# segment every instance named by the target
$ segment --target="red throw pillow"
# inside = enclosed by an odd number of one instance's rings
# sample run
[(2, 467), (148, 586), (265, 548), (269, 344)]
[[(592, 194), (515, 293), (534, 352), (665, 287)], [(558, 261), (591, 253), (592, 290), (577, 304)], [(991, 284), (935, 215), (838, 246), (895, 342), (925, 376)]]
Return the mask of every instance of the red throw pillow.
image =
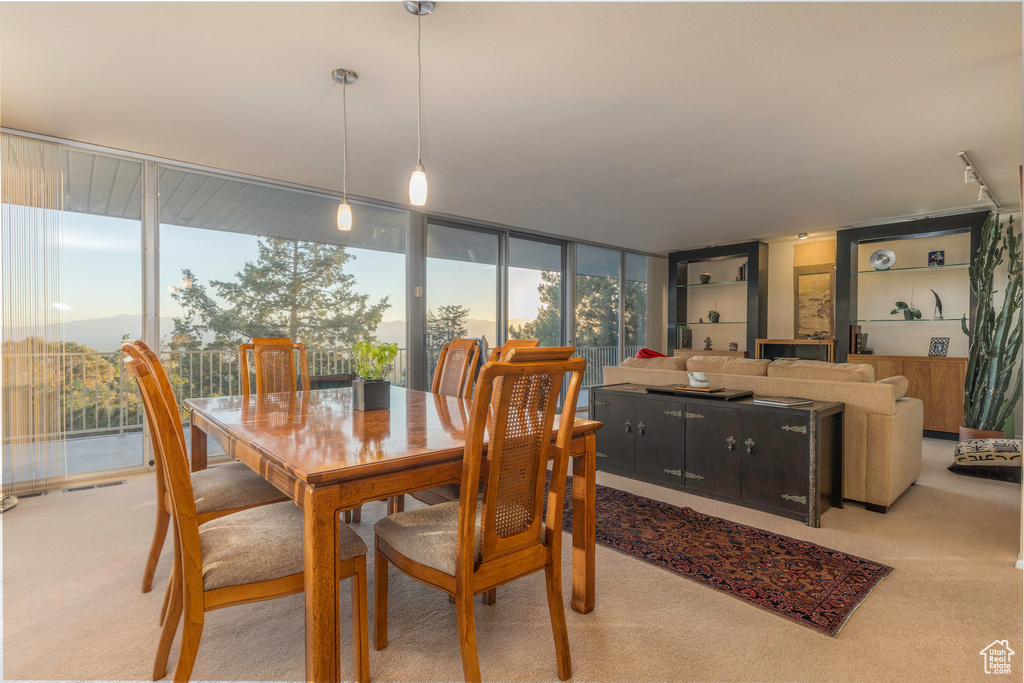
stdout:
[(636, 358), (648, 358), (667, 357), (666, 355), (650, 349), (648, 348), (640, 348), (636, 355)]

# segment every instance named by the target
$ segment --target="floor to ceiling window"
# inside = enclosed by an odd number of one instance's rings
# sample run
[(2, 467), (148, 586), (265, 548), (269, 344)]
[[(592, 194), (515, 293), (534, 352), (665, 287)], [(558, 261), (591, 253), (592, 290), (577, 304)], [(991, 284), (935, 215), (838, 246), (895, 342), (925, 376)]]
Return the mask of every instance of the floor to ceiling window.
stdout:
[(508, 323), (508, 337), (514, 339), (538, 339), (541, 346), (560, 346), (563, 338), (562, 321), (563, 293), (562, 288), (563, 248), (561, 244), (516, 237), (509, 237), (507, 309)]
[(433, 375), (442, 346), (453, 338), (479, 338), (491, 347), (498, 341), (498, 271), (500, 239), (498, 234), (429, 223), (427, 227), (426, 254), (426, 376), (428, 382)]
[(240, 388), (238, 345), (255, 337), (287, 337), (306, 346), (310, 375), (345, 373), (351, 371), (351, 346), (366, 337), (400, 345), (391, 379), (397, 384), (406, 384), (406, 268), (407, 212), (353, 202), (353, 230), (339, 231), (336, 223), (337, 199), (239, 180), (161, 166), (160, 247), (161, 300), (160, 340), (162, 352), (180, 398), (237, 394)]
[(623, 317), (624, 352), (626, 357), (634, 356), (640, 348), (647, 345), (647, 315), (648, 307), (647, 256), (631, 253), (625, 253), (625, 259)]
[(576, 246), (575, 319), (575, 345), (578, 355), (588, 360), (584, 381), (584, 388), (602, 383), (602, 368), (606, 365), (617, 365), (620, 361), (619, 307), (620, 303), (621, 252), (614, 250), (582, 244)]

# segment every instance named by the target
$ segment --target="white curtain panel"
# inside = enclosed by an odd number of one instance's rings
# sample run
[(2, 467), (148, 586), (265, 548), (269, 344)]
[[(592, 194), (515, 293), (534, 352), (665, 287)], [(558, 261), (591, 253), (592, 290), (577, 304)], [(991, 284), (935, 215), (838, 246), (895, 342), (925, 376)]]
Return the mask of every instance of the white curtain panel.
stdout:
[(62, 149), (56, 144), (5, 134), (0, 137), (0, 200), (2, 204), (2, 320), (2, 483), (0, 493), (5, 496), (61, 486), (67, 475), (64, 430), (65, 379), (62, 240), (63, 184)]

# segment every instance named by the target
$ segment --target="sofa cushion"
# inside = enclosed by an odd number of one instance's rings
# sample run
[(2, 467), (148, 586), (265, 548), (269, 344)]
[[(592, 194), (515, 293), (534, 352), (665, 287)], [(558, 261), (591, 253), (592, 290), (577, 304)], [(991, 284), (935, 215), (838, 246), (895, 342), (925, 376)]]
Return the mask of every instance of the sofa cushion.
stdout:
[(768, 367), (772, 361), (765, 359), (750, 359), (726, 356), (698, 355), (689, 357), (686, 361), (686, 371), (691, 372), (722, 373), (726, 374), (750, 376), (766, 376)]
[(841, 382), (875, 382), (875, 376), (874, 367), (868, 364), (836, 363), (808, 360), (776, 360), (768, 368), (767, 376), (772, 377), (803, 379), (811, 379)]
[(894, 376), (877, 381), (880, 384), (892, 384), (895, 388), (895, 399), (898, 400), (904, 397), (909, 387), (909, 382), (907, 378), (903, 376)]
[(670, 357), (664, 357), (660, 358), (628, 358), (622, 361), (621, 366), (624, 367), (663, 370), (683, 370), (686, 366), (686, 360), (682, 358)]

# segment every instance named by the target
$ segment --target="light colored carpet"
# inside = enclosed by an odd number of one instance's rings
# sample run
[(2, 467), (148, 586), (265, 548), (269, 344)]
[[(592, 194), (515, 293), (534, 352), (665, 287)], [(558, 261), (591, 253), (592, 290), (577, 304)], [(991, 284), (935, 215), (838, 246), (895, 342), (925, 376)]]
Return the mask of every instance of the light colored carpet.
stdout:
[[(566, 610), (575, 681), (957, 681), (985, 678), (979, 651), (995, 639), (1008, 639), (1011, 647), (1022, 654), (1022, 573), (1013, 567), (1018, 551), (1021, 495), (1018, 485), (960, 477), (947, 472), (952, 443), (926, 440), (925, 473), (885, 516), (872, 513), (855, 504), (824, 514), (821, 528), (600, 473), (600, 483), (880, 561), (896, 568), (858, 608), (835, 640), (656, 567), (599, 546), (597, 558), (597, 608), (588, 616)], [(4, 679), (148, 680), (158, 632), (157, 619), (171, 552), (166, 546), (153, 593), (140, 594), (141, 575), (152, 531), (155, 501), (152, 475), (130, 477), (126, 486), (28, 499), (3, 517), (3, 675)], [(208, 613), (193, 680), (301, 680), (304, 676), (302, 595)], [(396, 573), (391, 575), (390, 647), (371, 654), (371, 678), (376, 681), (441, 681), (462, 680), (454, 608), (443, 595)], [(476, 605), (477, 629), (483, 677), (488, 680), (557, 681), (555, 657), (540, 574), (500, 589), (496, 606)], [(342, 586), (342, 673), (351, 672), (347, 588)], [(372, 548), (372, 524), (383, 512), (382, 502), (364, 507), (363, 522), (355, 526)], [(1024, 653), (1012, 661), (1016, 681), (1024, 667)]]

